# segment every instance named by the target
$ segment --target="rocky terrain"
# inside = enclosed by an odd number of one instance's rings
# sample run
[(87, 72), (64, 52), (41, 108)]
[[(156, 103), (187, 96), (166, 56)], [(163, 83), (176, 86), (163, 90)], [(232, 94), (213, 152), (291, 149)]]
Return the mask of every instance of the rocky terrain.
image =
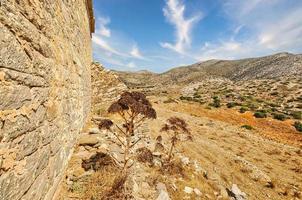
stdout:
[(109, 107), (110, 103), (118, 98), (120, 94), (124, 91), (128, 90), (127, 86), (122, 82), (119, 79), (117, 75), (113, 72), (104, 68), (101, 64), (97, 63), (93, 63), (91, 67), (91, 74), (92, 92), (92, 96), (91, 101), (93, 106), (92, 107), (92, 111), (91, 109), (92, 114), (103, 115), (107, 114), (106, 113), (106, 109), (105, 108)]
[[(73, 1), (6, 0), (0, 3), (0, 200), (49, 200), (53, 199), (60, 200), (138, 199), (175, 200), (193, 199), (242, 200), (250, 199), (261, 200), (302, 200), (302, 126), (301, 122), (302, 96), (302, 55), (284, 53), (258, 58), (252, 58), (232, 61), (220, 60), (211, 60), (173, 69), (161, 74), (145, 71), (135, 72), (116, 72), (105, 69), (101, 64), (92, 61), (91, 35), (94, 31), (92, 0)], [(113, 126), (126, 136), (122, 140), (109, 128), (114, 125), (111, 120), (118, 122), (121, 126)], [(177, 129), (190, 134), (189, 137), (176, 137)], [(174, 119), (174, 126), (163, 125), (167, 119)], [(139, 119), (123, 122), (127, 116)], [(127, 95), (126, 90), (133, 92), (133, 98)], [(139, 112), (128, 111), (130, 105)], [(114, 102), (123, 97), (120, 103)], [(181, 129), (174, 128), (177, 124)]]
[(163, 73), (159, 74), (146, 71), (136, 72), (116, 72), (124, 83), (125, 82), (129, 87), (150, 87), (158, 85), (184, 85), (189, 83), (193, 83), (201, 81), (205, 78), (212, 77), (214, 78), (221, 77), (229, 79), (233, 81), (245, 80), (275, 78), (287, 76), (296, 76), (298, 77), (302, 75), (302, 55), (298, 55), (287, 53), (280, 53), (274, 55), (257, 58), (251, 58), (239, 60), (211, 60), (198, 63), (192, 65), (175, 68)]
[[(108, 107), (126, 87), (122, 82), (126, 78), (125, 84), (135, 91), (142, 91), (146, 93), (157, 113), (157, 119), (149, 121), (136, 132), (148, 136), (138, 144), (133, 151), (137, 152), (137, 159), (125, 184), (127, 188), (120, 193), (128, 194), (126, 199), (155, 199), (160, 200), (177, 199), (229, 199), (242, 200), (246, 199), (265, 200), (302, 199), (302, 134), (292, 125), (296, 121), (301, 121), (301, 77), (297, 75), (271, 78), (250, 78), (239, 80), (222, 76), (215, 76), (187, 84), (183, 83), (169, 85), (164, 91), (155, 86), (141, 86), (145, 76), (150, 77), (159, 76), (153, 73), (143, 71), (134, 76), (129, 73), (121, 78), (107, 71), (111, 81), (97, 85), (97, 76), (92, 78), (95, 89), (94, 97), (99, 96), (96, 88), (101, 87), (100, 91), (114, 91), (92, 110), (99, 110), (93, 113), (92, 120), (84, 130), (69, 164), (66, 174), (66, 178), (61, 187), (59, 199), (106, 199), (110, 192), (118, 171), (109, 156), (122, 160), (123, 155), (120, 151), (120, 147), (114, 142), (115, 138), (111, 132), (98, 129), (99, 120), (109, 117), (114, 120), (115, 116), (106, 113)], [(171, 116), (176, 116), (186, 120), (193, 135), (193, 141), (188, 141), (177, 146), (173, 161), (175, 167), (165, 172), (162, 164), (164, 156), (169, 148), (169, 135), (160, 131), (163, 122)], [(158, 143), (157, 138), (161, 134), (164, 148), (161, 152), (156, 147)], [(140, 157), (140, 148), (145, 148), (152, 153), (143, 154), (143, 161)], [(259, 118), (255, 116), (256, 111), (265, 113), (265, 117)], [(219, 99), (219, 106), (215, 105)]]
[[(237, 114), (224, 110), (209, 110), (194, 104), (181, 102), (165, 103), (166, 98), (150, 97), (157, 112), (158, 118), (149, 122), (137, 131), (148, 135), (146, 139), (138, 144), (134, 151), (144, 146), (152, 151), (152, 159), (142, 162), (135, 161), (131, 175), (127, 183), (129, 192), (134, 199), (230, 199), (275, 199), (301, 199), (302, 175), (301, 169), (302, 159), (301, 148), (302, 135), (298, 135), (289, 125), (278, 121), (269, 124), (273, 126), (269, 130), (261, 119), (255, 119), (254, 124), (255, 130), (246, 130), (240, 126), (250, 119), (243, 114)], [(99, 168), (85, 169), (82, 164), (88, 161), (93, 163), (92, 158), (99, 154), (104, 155), (114, 155), (117, 159), (122, 158), (119, 147), (113, 142), (114, 137), (109, 131), (100, 131), (97, 127), (97, 123), (92, 122), (83, 133), (67, 170), (66, 178), (58, 199), (106, 199), (106, 195), (112, 184), (118, 170), (107, 161), (101, 159), (94, 161)], [(171, 116), (177, 116), (187, 120), (194, 137), (193, 141), (178, 145), (175, 155), (175, 161), (180, 162), (180, 167), (171, 172), (163, 172), (160, 163), (160, 153), (156, 151), (156, 139), (159, 134), (163, 137), (163, 143), (167, 150), (169, 145), (167, 144), (169, 135), (160, 132), (161, 124)], [(283, 134), (278, 132), (282, 127), (289, 132), (285, 133), (297, 136), (289, 139), (300, 141), (292, 144), (288, 141), (277, 142), (277, 138), (270, 137), (272, 133)], [(96, 122), (101, 116), (95, 115)], [(216, 116), (226, 116), (220, 118)]]

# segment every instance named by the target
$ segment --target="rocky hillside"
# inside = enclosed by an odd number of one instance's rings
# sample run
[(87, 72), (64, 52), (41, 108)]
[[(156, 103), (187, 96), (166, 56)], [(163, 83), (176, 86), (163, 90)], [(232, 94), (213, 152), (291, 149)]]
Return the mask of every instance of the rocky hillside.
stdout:
[(117, 75), (113, 72), (104, 68), (103, 66), (98, 63), (94, 63), (91, 68), (91, 73), (92, 95), (92, 105), (94, 105), (92, 108), (92, 114), (98, 114), (96, 115), (104, 114), (105, 109), (101, 109), (103, 108), (107, 108), (111, 102), (112, 102), (118, 98), (119, 96), (123, 91), (127, 90), (127, 86), (122, 82), (119, 79)]
[(192, 65), (175, 68), (161, 74), (157, 74), (150, 72), (145, 72), (147, 71), (133, 73), (129, 72), (117, 72), (123, 81), (129, 86), (141, 86), (139, 85), (151, 86), (159, 84), (185, 84), (200, 81), (206, 77), (221, 77), (236, 81), (245, 80), (271, 78), (275, 78), (283, 76), (302, 76), (302, 54), (296, 55), (288, 53), (280, 53), (274, 55), (257, 58), (252, 58), (237, 60), (211, 60), (194, 64)]

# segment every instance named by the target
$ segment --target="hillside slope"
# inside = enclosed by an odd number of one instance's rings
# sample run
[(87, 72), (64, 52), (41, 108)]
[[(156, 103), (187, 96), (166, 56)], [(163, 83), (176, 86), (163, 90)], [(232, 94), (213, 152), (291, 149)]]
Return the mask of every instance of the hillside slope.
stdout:
[(129, 86), (147, 85), (170, 84), (184, 84), (198, 82), (206, 77), (221, 77), (230, 79), (235, 81), (244, 80), (271, 78), (276, 78), (284, 76), (302, 76), (302, 54), (297, 55), (288, 53), (280, 53), (274, 55), (257, 58), (250, 58), (238, 60), (212, 60), (201, 62), (188, 66), (178, 67), (160, 74), (149, 72), (117, 72), (120, 78)]

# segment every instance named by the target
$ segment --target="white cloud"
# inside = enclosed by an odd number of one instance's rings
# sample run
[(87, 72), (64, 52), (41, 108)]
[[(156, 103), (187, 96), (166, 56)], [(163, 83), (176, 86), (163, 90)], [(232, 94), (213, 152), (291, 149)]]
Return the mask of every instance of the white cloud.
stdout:
[(259, 43), (265, 47), (278, 50), (279, 49), (286, 49), (295, 47), (300, 46), (301, 48), (302, 44), (302, 8), (298, 8), (290, 12), (285, 16), (274, 23), (270, 24), (268, 24), (264, 30), (260, 33), (259, 38)]
[(97, 19), (98, 30), (97, 28), (96, 32), (103, 36), (107, 37), (111, 37), (111, 30), (106, 26), (111, 22), (110, 18), (106, 17), (101, 17)]
[(184, 4), (181, 0), (166, 0), (166, 5), (164, 9), (163, 8), (164, 15), (171, 24), (175, 26), (175, 30), (176, 40), (175, 44), (167, 43), (168, 42), (160, 43), (160, 44), (163, 48), (167, 48), (175, 51), (179, 53), (184, 54), (185, 50), (190, 47), (191, 43), (191, 32), (194, 24), (200, 20), (201, 19), (201, 15), (200, 13), (195, 15), (190, 18), (185, 19), (185, 10), (186, 8)]
[[(225, 0), (224, 8), (228, 18), (234, 23), (233, 35), (219, 41), (205, 43), (201, 49), (197, 58), (202, 60), (213, 59), (235, 59), (248, 57), (261, 56), (284, 51), (301, 52), (302, 48), (302, 1), (298, 1), (294, 4), (290, 5), (287, 0), (251, 0), (247, 1)], [(243, 38), (240, 38), (240, 33), (246, 31)]]
[(138, 48), (137, 45), (133, 45), (132, 49), (131, 50), (130, 55), (134, 57), (134, 58), (141, 59), (146, 59), (144, 57)]
[(126, 55), (125, 54), (118, 51), (111, 46), (110, 46), (108, 42), (107, 42), (96, 34), (92, 36), (92, 42), (97, 46), (109, 53), (114, 54), (120, 56), (128, 56)]
[(129, 62), (126, 66), (130, 68), (136, 68), (137, 67), (135, 63), (133, 62)]
[(109, 17), (98, 17), (96, 23), (96, 30), (92, 38), (94, 53), (95, 57), (102, 58), (103, 62), (106, 62), (116, 66), (133, 68), (137, 66), (132, 62), (129, 60), (133, 58), (138, 59), (147, 61), (151, 61), (149, 59), (145, 58), (139, 49), (136, 43), (127, 37), (118, 33), (111, 31), (107, 26), (111, 21)]

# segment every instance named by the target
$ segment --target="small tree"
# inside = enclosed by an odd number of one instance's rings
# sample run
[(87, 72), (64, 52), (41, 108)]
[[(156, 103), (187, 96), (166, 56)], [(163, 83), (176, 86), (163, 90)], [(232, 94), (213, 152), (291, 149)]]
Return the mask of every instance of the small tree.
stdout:
[(111, 105), (108, 109), (108, 113), (119, 115), (123, 122), (121, 125), (119, 125), (108, 119), (101, 120), (99, 124), (99, 129), (105, 129), (110, 131), (117, 139), (116, 143), (121, 146), (124, 156), (123, 155), (122, 171), (124, 171), (133, 166), (128, 164), (131, 159), (131, 149), (145, 136), (141, 135), (136, 135), (139, 137), (135, 138), (136, 134), (136, 130), (148, 119), (156, 119), (156, 111), (153, 109), (151, 104), (144, 94), (139, 92), (124, 92), (118, 100)]
[(211, 106), (217, 108), (221, 107), (221, 103), (219, 97), (218, 96), (214, 96), (213, 98), (213, 102), (209, 104)]
[(186, 136), (188, 140), (192, 140), (192, 136), (190, 131), (189, 131), (187, 123), (182, 119), (177, 117), (172, 117), (168, 119), (161, 129), (162, 133), (163, 132), (171, 133), (172, 135), (170, 139), (171, 143), (171, 145), (170, 149), (168, 153), (168, 161), (169, 163), (172, 157), (173, 150), (178, 141), (180, 141), (181, 134)]

